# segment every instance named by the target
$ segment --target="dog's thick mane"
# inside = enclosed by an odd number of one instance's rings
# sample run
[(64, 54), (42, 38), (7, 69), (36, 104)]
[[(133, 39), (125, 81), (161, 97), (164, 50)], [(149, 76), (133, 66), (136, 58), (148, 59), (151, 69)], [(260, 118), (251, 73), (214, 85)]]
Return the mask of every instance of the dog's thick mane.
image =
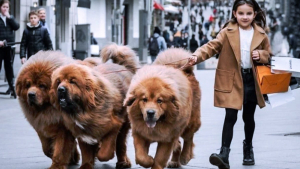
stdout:
[(60, 66), (67, 63), (69, 63), (73, 60), (69, 57), (68, 57), (61, 52), (57, 51), (41, 51), (37, 53), (29, 58), (20, 69), (19, 72), (17, 79), (25, 73), (29, 73), (31, 72), (26, 72), (36, 67), (43, 68), (43, 70), (48, 72), (51, 71), (51, 72)]
[(139, 64), (137, 60), (137, 57), (135, 53), (130, 47), (118, 45), (114, 43), (104, 47), (101, 51), (100, 57), (102, 58), (103, 63), (107, 62), (110, 59), (112, 59), (112, 62), (116, 64), (122, 65), (124, 66), (134, 74), (139, 66)]
[[(127, 93), (127, 95), (131, 93), (134, 90), (140, 85), (142, 81), (153, 78), (158, 78), (160, 79), (171, 88), (174, 93), (176, 98), (185, 97), (189, 94), (181, 92), (181, 88), (185, 88), (190, 86), (189, 83), (190, 83), (186, 77), (183, 73), (183, 72), (173, 68), (174, 67), (169, 67), (161, 65), (146, 65), (139, 70), (132, 79), (130, 87)], [(180, 104), (184, 105), (188, 103), (180, 103)], [(187, 99), (180, 99), (183, 100), (189, 100)]]
[[(163, 65), (168, 64), (167, 66), (173, 67), (179, 69), (177, 68), (181, 68), (183, 66), (188, 66), (184, 68), (183, 71), (188, 74), (193, 74), (193, 66), (189, 66), (187, 65), (188, 59), (192, 54), (189, 52), (181, 48), (172, 48), (159, 53), (153, 64), (158, 65)], [(177, 61), (179, 62), (176, 62)]]

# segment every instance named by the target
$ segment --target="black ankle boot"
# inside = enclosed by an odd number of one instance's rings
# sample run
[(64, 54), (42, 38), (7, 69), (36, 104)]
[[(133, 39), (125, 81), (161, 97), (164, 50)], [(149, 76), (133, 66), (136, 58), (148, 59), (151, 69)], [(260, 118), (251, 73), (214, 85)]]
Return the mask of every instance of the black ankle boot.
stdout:
[(218, 166), (219, 169), (230, 169), (229, 162), (229, 156), (230, 148), (225, 147), (221, 147), (220, 153), (219, 154), (213, 153), (210, 157), (209, 159), (211, 164), (217, 166)]
[(254, 165), (255, 163), (253, 150), (252, 143), (248, 144), (244, 139), (243, 144), (243, 165)]

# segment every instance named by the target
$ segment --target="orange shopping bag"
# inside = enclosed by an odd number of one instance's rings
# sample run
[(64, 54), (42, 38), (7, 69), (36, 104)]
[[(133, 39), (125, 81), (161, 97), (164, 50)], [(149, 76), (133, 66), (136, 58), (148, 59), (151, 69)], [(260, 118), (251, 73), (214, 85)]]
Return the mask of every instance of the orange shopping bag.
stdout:
[(267, 66), (263, 65), (259, 66), (256, 66), (256, 70), (257, 78), (261, 92), (262, 94), (266, 94), (275, 93), (284, 92), (288, 91), (288, 89), (291, 77), (291, 73), (284, 73), (286, 72), (275, 74), (271, 73), (271, 68)]

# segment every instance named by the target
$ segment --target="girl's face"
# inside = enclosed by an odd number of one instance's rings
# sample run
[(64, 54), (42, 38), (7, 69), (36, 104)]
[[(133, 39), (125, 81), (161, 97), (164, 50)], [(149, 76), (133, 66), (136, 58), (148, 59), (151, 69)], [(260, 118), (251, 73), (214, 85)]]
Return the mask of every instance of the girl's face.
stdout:
[(37, 25), (39, 21), (39, 17), (36, 15), (31, 15), (30, 18), (30, 23), (32, 26), (36, 26)]
[(1, 12), (3, 15), (7, 13), (9, 10), (9, 4), (8, 3), (4, 3), (1, 7)]
[(236, 18), (238, 23), (241, 28), (247, 30), (251, 28), (251, 24), (254, 19), (256, 15), (256, 14), (253, 9), (252, 7), (247, 4), (245, 4), (240, 6), (239, 6), (236, 11), (233, 11), (233, 13)]

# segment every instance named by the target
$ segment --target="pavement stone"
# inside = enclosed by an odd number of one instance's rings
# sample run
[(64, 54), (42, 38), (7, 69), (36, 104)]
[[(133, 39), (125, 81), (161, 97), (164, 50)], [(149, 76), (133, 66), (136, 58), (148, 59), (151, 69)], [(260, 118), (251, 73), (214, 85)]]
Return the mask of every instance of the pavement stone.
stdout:
[[(300, 89), (293, 90), (296, 100), (276, 108), (272, 108), (268, 105), (263, 109), (257, 108), (255, 117), (256, 121), (256, 129), (253, 142), (256, 162), (255, 166), (242, 166), (242, 142), (244, 138), (243, 123), (240, 111), (237, 122), (234, 129), (234, 137), (231, 145), (230, 164), (232, 169), (298, 169), (300, 165), (300, 144), (300, 134), (300, 113), (298, 104), (300, 97)], [(0, 165), (0, 169), (45, 169), (51, 165), (51, 160), (44, 155), (37, 134), (24, 117), (17, 100), (11, 99), (7, 96), (0, 96)], [(221, 141), (222, 128), (225, 114), (225, 110), (213, 107), (213, 90), (215, 70), (200, 70), (196, 72), (196, 76), (199, 81), (202, 90), (201, 111), (201, 117), (202, 125), (200, 129), (196, 134), (194, 138), (195, 146), (194, 151), (195, 157), (191, 160), (187, 166), (180, 167), (183, 169), (193, 169), (197, 168), (204, 169), (213, 169), (217, 168), (210, 164), (208, 159), (211, 153), (219, 152)], [(132, 137), (129, 133), (128, 142), (128, 154), (133, 165), (132, 168), (143, 168), (135, 163), (135, 156)], [(95, 169), (114, 169), (117, 158), (114, 159), (107, 162), (96, 162)], [(154, 156), (155, 152), (156, 144), (152, 144), (150, 148), (150, 155)], [(283, 136), (289, 133), (298, 133), (298, 135)], [(79, 165), (68, 167), (71, 169), (79, 168)], [(0, 90), (7, 89), (3, 85)]]

